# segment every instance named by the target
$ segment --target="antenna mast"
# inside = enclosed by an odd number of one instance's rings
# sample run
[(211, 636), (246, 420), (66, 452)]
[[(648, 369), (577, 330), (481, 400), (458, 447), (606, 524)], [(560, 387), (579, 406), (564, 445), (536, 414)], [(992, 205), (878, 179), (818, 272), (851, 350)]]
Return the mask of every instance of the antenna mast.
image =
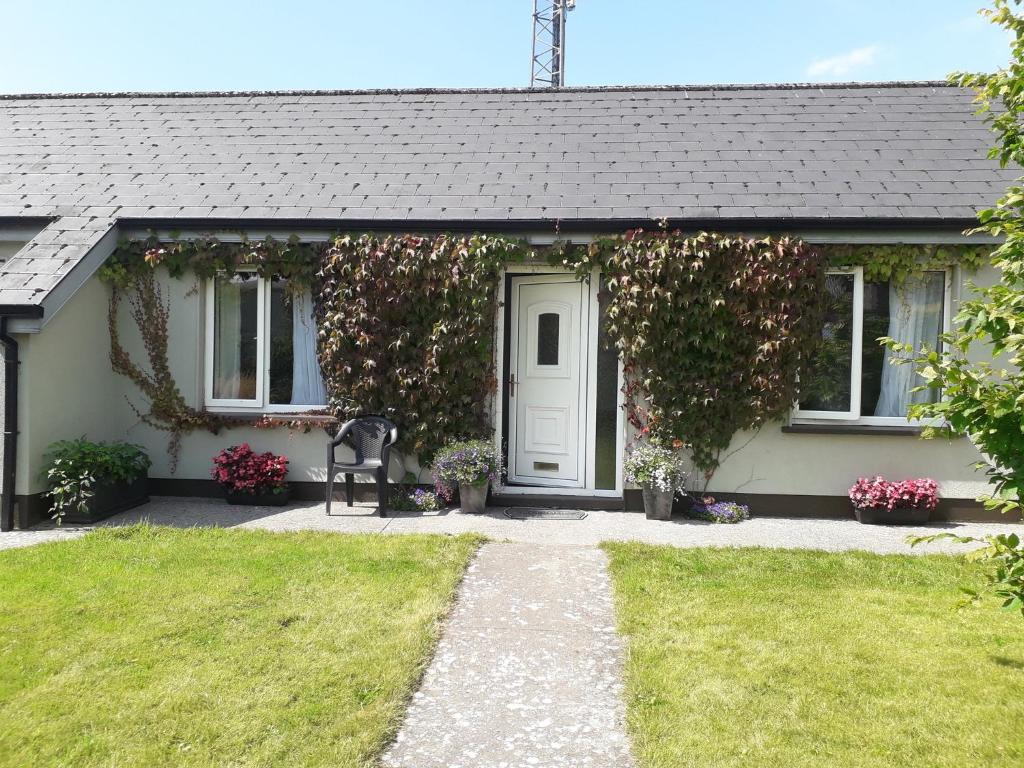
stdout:
[(567, 12), (574, 9), (577, 0), (534, 0), (533, 27), (533, 47), (531, 81), (531, 87), (564, 87), (565, 41), (565, 25)]

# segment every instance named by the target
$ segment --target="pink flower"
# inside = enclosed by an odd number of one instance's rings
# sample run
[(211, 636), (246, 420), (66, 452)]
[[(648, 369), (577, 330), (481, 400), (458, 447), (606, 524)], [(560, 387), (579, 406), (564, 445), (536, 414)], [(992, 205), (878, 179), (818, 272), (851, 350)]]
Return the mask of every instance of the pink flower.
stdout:
[(285, 487), (288, 464), (287, 458), (268, 452), (255, 454), (247, 443), (237, 446), (232, 446), (223, 450), (213, 459), (214, 467), (210, 476), (230, 492), (241, 492), (253, 494), (275, 492)]
[(873, 478), (859, 478), (849, 491), (849, 497), (854, 505), (863, 509), (922, 509), (935, 510), (938, 500), (938, 488), (935, 480), (928, 478), (923, 478), (898, 481), (886, 481), (881, 475)]

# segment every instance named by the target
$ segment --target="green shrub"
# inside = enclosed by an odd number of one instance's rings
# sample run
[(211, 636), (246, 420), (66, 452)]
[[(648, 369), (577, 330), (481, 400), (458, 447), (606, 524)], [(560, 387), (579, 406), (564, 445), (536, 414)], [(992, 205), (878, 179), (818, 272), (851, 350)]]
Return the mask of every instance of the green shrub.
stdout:
[(46, 496), (50, 498), (52, 516), (59, 525), (70, 511), (85, 512), (92, 497), (97, 483), (130, 482), (146, 475), (151, 464), (148, 455), (138, 446), (122, 442), (100, 443), (88, 441), (84, 437), (75, 440), (61, 441), (51, 444), (44, 455), (45, 464), (42, 474), (48, 486)]
[(61, 441), (51, 444), (47, 449), (44, 455), (45, 466), (43, 472), (44, 478), (59, 460), (66, 470), (78, 474), (88, 474), (97, 482), (130, 482), (147, 474), (151, 461), (145, 452), (138, 446), (123, 442), (93, 442), (83, 438)]

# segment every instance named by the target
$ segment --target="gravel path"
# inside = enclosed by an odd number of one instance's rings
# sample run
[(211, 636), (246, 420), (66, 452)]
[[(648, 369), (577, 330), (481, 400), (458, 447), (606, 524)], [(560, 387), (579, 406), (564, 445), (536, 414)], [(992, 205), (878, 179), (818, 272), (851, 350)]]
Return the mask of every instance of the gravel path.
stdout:
[(451, 618), (397, 738), (382, 762), (392, 768), (612, 768), (633, 766), (624, 725), (621, 676), (622, 644), (615, 630), (611, 592), (604, 553), (596, 548), (499, 543), (485, 545), (466, 574)]
[[(907, 535), (948, 531), (965, 536), (1014, 531), (1024, 533), (1022, 524), (938, 523), (916, 527), (862, 525), (853, 520), (836, 520), (757, 517), (736, 525), (717, 525), (683, 518), (665, 522), (647, 520), (640, 512), (590, 511), (584, 520), (510, 520), (501, 509), (489, 509), (485, 515), (465, 515), (449, 511), (434, 513), (397, 513), (394, 517), (378, 518), (373, 505), (334, 506), (335, 516), (327, 517), (321, 503), (298, 503), (282, 508), (231, 507), (220, 500), (156, 496), (151, 503), (106, 520), (104, 525), (119, 525), (148, 520), (155, 524), (185, 527), (196, 525), (238, 526), (274, 530), (319, 530), (354, 533), (447, 533), (480, 532), (495, 540), (544, 544), (594, 545), (607, 540), (634, 541), (683, 547), (706, 546), (754, 546), (821, 549), (831, 551), (864, 550), (882, 553), (915, 553), (964, 550), (962, 545), (943, 544), (911, 549), (905, 542)], [(0, 549), (80, 536), (86, 528), (56, 529), (51, 524), (33, 529), (0, 534)]]

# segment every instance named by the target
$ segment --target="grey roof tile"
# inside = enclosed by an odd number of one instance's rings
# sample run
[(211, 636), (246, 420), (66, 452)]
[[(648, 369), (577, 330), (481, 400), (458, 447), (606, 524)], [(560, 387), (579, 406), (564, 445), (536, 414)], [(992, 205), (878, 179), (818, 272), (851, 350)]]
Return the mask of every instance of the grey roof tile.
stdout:
[(987, 207), (1017, 174), (984, 157), (992, 137), (974, 114), (970, 92), (937, 84), (866, 84), (859, 86), (698, 87), (525, 91), (452, 91), (97, 95), (89, 97), (21, 97), (0, 100), (0, 208), (6, 215), (43, 215), (87, 210), (108, 215), (198, 216), (209, 208), (213, 216), (301, 217), (311, 210), (344, 212), (347, 219), (372, 210), (385, 218), (424, 218), (457, 211), (469, 220), (492, 218), (494, 210), (506, 210), (512, 218), (544, 220), (568, 215), (594, 219), (593, 205), (608, 219), (650, 218), (668, 211), (681, 218), (697, 216), (695, 211), (733, 209), (729, 216), (758, 218), (772, 211), (861, 211), (873, 217), (900, 218), (910, 209), (925, 217), (948, 218)]
[(974, 111), (971, 92), (939, 83), (850, 85), (593, 88), (556, 90), (398, 91), (213, 94), (113, 94), (0, 97), (0, 216), (60, 216), (0, 269), (0, 302), (38, 301), (119, 218), (259, 219), (508, 221), (695, 219), (966, 219), (990, 205), (1021, 172), (986, 158), (993, 137)]

